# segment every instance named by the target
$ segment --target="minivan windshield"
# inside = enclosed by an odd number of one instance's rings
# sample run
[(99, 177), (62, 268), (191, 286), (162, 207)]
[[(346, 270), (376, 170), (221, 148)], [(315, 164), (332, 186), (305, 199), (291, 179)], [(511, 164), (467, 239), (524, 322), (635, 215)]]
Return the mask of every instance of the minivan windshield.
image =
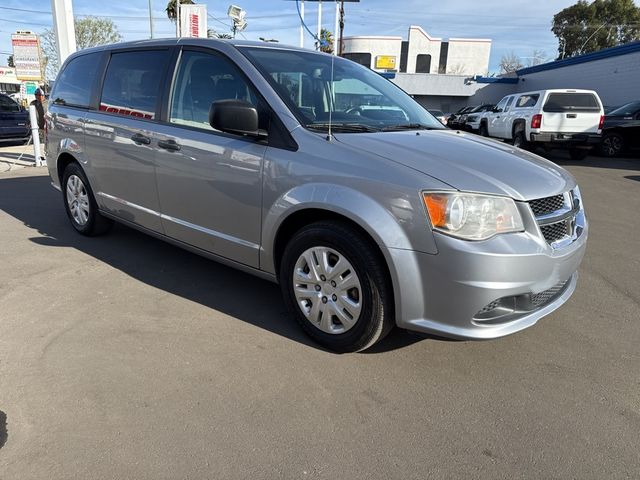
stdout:
[(346, 59), (313, 52), (268, 48), (242, 47), (241, 50), (260, 71), (302, 124), (308, 129), (324, 131), (328, 130), (330, 121), (333, 131), (344, 133), (423, 129), (444, 129), (442, 124), (404, 92), (389, 81), (371, 70)]

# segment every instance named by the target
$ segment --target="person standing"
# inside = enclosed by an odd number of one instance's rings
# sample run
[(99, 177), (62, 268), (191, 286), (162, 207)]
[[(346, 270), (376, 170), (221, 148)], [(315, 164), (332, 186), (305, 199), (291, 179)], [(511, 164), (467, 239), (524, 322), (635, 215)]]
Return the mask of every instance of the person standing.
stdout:
[(40, 145), (41, 157), (44, 161), (45, 129), (45, 117), (47, 110), (47, 102), (42, 89), (38, 87), (35, 91), (35, 100), (29, 104), (36, 107), (36, 112)]

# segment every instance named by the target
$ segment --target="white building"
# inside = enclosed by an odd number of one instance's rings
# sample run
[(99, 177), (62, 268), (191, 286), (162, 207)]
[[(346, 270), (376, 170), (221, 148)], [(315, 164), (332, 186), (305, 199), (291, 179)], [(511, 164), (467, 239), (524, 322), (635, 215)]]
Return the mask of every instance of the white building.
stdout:
[(407, 41), (398, 36), (358, 36), (344, 37), (343, 42), (344, 47), (343, 56), (378, 71), (395, 71), (401, 73), (415, 73), (448, 74), (469, 76), (486, 75), (488, 71), (491, 46), (491, 39), (471, 39), (451, 38), (447, 41), (432, 37), (419, 26), (410, 26)]

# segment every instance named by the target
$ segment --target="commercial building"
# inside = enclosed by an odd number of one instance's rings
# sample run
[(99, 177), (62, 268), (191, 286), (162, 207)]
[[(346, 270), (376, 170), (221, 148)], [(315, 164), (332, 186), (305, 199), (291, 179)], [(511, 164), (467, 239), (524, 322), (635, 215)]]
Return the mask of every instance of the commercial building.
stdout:
[(488, 71), (491, 48), (491, 39), (473, 39), (451, 38), (445, 41), (441, 38), (432, 37), (419, 26), (410, 26), (406, 42), (401, 36), (357, 36), (343, 37), (343, 56), (377, 71), (395, 71), (399, 73), (447, 74), (471, 76), (478, 75), (486, 75)]

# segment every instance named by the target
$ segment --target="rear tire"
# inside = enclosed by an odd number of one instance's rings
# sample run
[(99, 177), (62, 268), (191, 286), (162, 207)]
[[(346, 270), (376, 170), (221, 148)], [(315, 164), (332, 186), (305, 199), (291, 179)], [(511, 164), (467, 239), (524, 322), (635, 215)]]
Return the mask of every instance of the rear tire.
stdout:
[(395, 324), (393, 316), (392, 288), (381, 257), (369, 239), (343, 222), (323, 221), (306, 226), (296, 233), (286, 246), (279, 270), (279, 281), (285, 302), (295, 318), (309, 336), (328, 349), (338, 352), (355, 352), (365, 350), (386, 336)]
[(525, 135), (525, 133), (523, 130), (519, 130), (514, 133), (512, 144), (515, 147), (523, 149), (526, 149), (528, 146)]
[(588, 155), (590, 150), (578, 148), (570, 148), (569, 151), (570, 158), (573, 160), (584, 160)]
[(62, 185), (63, 198), (66, 211), (73, 227), (81, 234), (87, 236), (95, 236), (103, 234), (111, 229), (113, 222), (100, 214), (91, 188), (87, 178), (81, 167), (76, 163), (70, 163), (64, 171)]
[(624, 141), (623, 137), (619, 134), (615, 133), (608, 133), (603, 136), (600, 147), (600, 153), (604, 156), (609, 158), (613, 158), (619, 156), (624, 150)]

